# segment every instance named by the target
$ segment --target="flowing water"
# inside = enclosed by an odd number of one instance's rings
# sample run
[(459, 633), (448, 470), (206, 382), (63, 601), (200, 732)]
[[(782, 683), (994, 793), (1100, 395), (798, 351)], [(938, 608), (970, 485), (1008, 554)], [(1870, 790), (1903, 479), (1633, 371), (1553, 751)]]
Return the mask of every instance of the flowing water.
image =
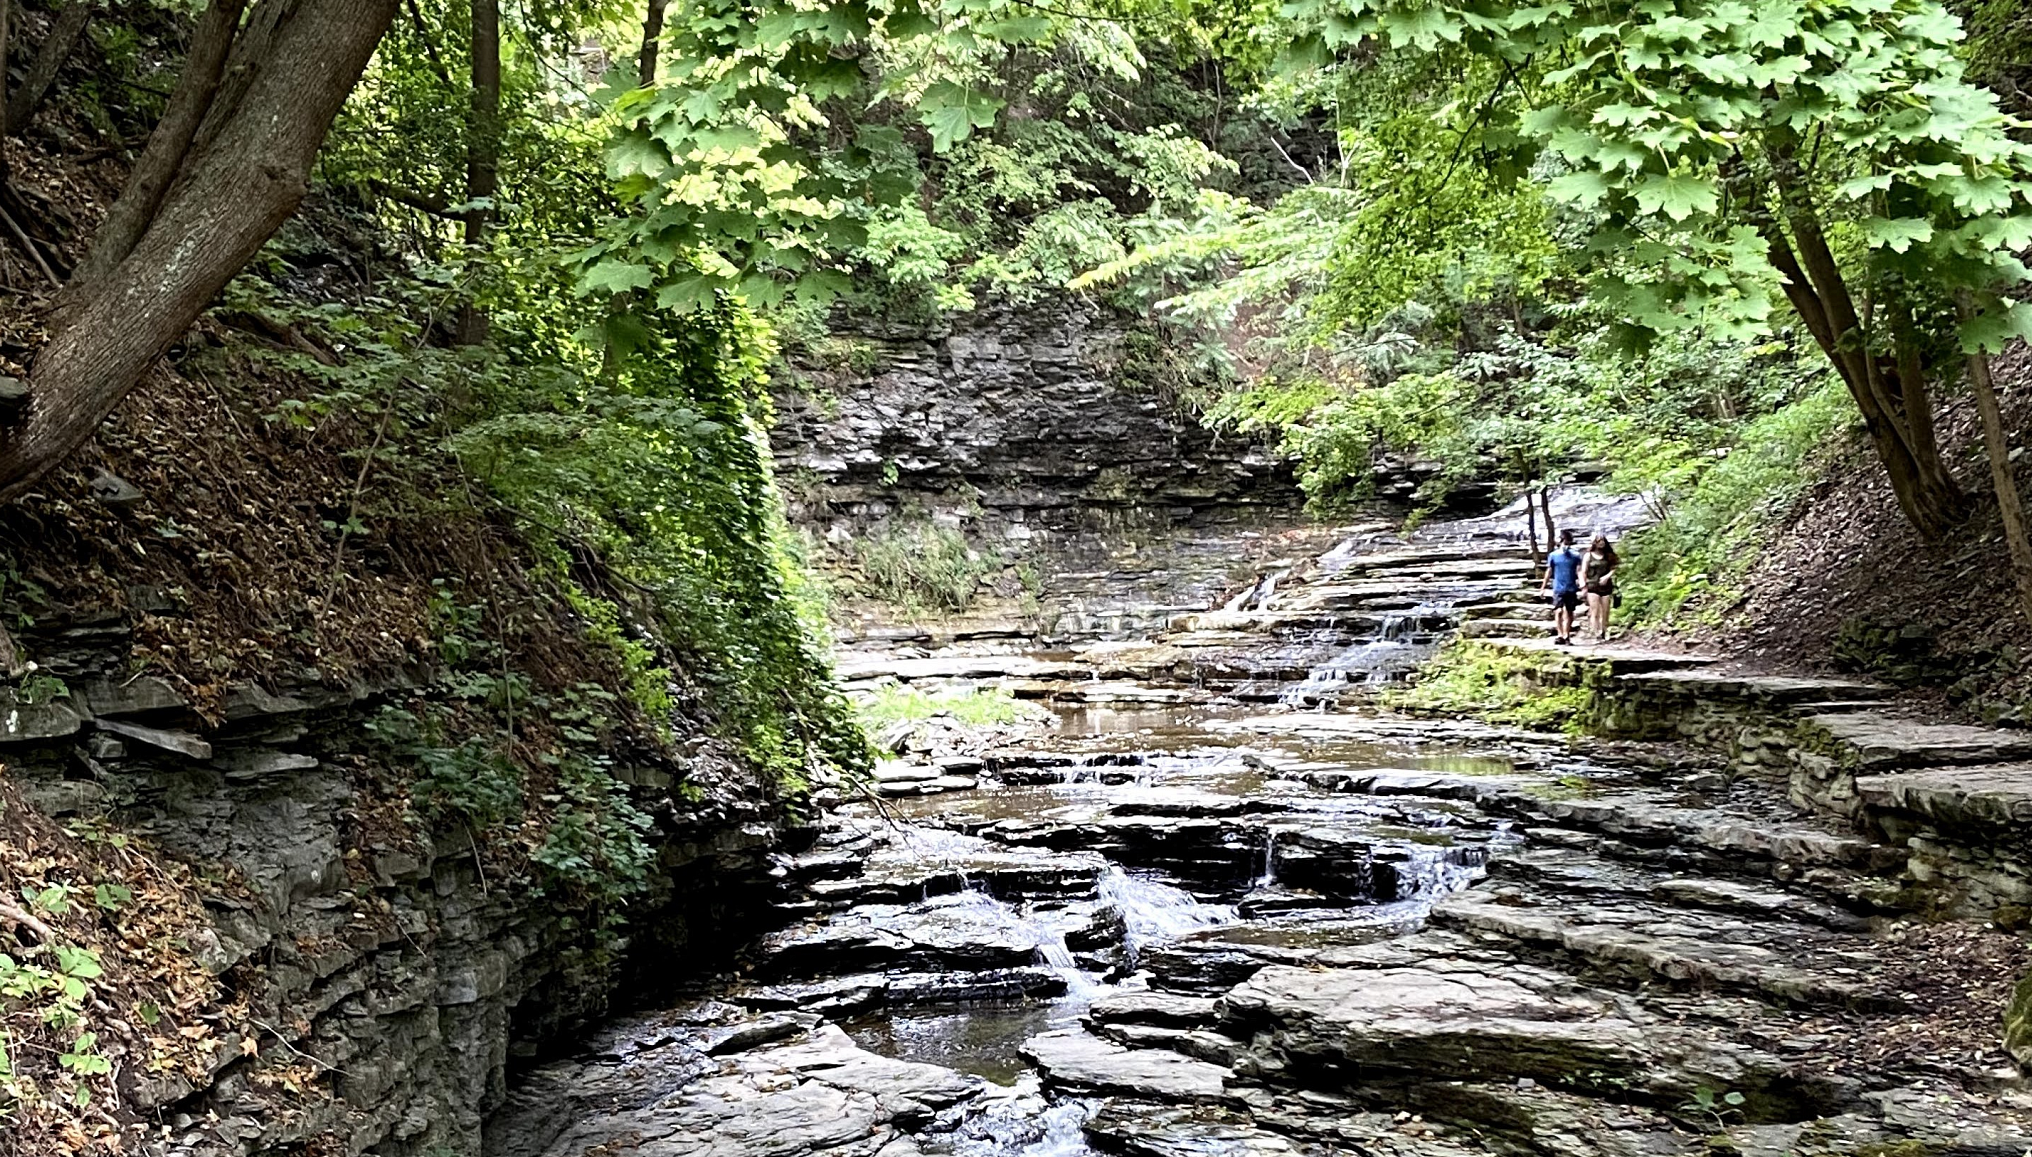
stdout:
[[(870, 1052), (973, 1074), (992, 1083), (984, 1101), (938, 1126), (920, 1149), (966, 1157), (1087, 1157), (1093, 1101), (1043, 1089), (1024, 1043), (1081, 1031), (1143, 1049), (1164, 1024), (1108, 1020), (1110, 1004), (1197, 1000), (1202, 1008), (1267, 963), (1305, 962), (1309, 954), (1384, 940), (1420, 928), (1434, 902), (1482, 877), (1492, 852), (1520, 841), (1509, 827), (1464, 802), (1419, 793), (1433, 775), (1508, 777), (1556, 758), (1522, 738), (1404, 719), (1353, 705), (1362, 690), (1409, 674), (1473, 611), (1500, 613), (1527, 573), (1522, 560), (1489, 551), (1500, 530), (1467, 528), (1447, 547), (1406, 563), (1403, 542), (1352, 542), (1320, 558), (1310, 578), (1299, 568), (1275, 567), (1225, 599), (1221, 614), (1265, 621), (1231, 669), (1135, 686), (1107, 661), (1059, 677), (1051, 727), (968, 764), (976, 788), (848, 804), (830, 817), (818, 848), (786, 865), (785, 927), (758, 949), (753, 978), (725, 994), (736, 1005), (820, 1013)], [(1064, 667), (1072, 651), (1039, 651), (1028, 659)], [(1080, 612), (1091, 622), (1114, 622), (1098, 604)], [(1367, 788), (1377, 777), (1399, 777), (1402, 788)], [(1140, 643), (1094, 652), (1135, 656)], [(1222, 627), (1205, 643), (1246, 633)]]

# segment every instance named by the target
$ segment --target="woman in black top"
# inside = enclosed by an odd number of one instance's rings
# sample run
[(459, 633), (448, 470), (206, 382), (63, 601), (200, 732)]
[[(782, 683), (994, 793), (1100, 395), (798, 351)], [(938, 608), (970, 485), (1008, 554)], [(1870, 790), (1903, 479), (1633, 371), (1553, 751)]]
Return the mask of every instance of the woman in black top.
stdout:
[(1596, 642), (1605, 641), (1608, 635), (1609, 621), (1614, 599), (1614, 572), (1621, 561), (1606, 536), (1596, 535), (1582, 563), (1582, 583), (1588, 607), (1590, 633)]

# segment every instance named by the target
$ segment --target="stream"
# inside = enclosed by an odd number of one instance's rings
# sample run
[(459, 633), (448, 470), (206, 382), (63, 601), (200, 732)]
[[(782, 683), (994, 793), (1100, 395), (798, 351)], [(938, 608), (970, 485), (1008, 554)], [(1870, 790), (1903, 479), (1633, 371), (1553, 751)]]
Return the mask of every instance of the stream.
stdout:
[[(577, 1057), (533, 1072), (489, 1131), (489, 1153), (551, 1157), (640, 1154), (1070, 1157), (1095, 1152), (1181, 1157), (1269, 1154), (1710, 1153), (1723, 1132), (1736, 1153), (1805, 1154), (1949, 1138), (1931, 1152), (2024, 1152), (2022, 1114), (1942, 1108), (1940, 1067), (1870, 1078), (1851, 1061), (1877, 1035), (1919, 1032), (1908, 1021), (1860, 1022), (1886, 958), (1847, 878), (1872, 870), (1861, 840), (1796, 818), (1766, 789), (1718, 774), (1712, 762), (1664, 745), (1590, 744), (1463, 721), (1405, 718), (1376, 706), (1373, 689), (1405, 677), (1451, 633), (1542, 633), (1514, 513), (1400, 535), (1350, 534), (1150, 633), (1059, 641), (861, 642), (841, 660), (850, 687), (897, 681), (932, 690), (1000, 686), (1049, 709), (1047, 722), (976, 736), (939, 719), (894, 736), (902, 755), (827, 815), (811, 847), (780, 857), (779, 925), (709, 997), (616, 1022)], [(1565, 523), (1624, 529), (1635, 505), (1581, 492), (1560, 510)], [(1149, 624), (1147, 607), (1085, 620)]]

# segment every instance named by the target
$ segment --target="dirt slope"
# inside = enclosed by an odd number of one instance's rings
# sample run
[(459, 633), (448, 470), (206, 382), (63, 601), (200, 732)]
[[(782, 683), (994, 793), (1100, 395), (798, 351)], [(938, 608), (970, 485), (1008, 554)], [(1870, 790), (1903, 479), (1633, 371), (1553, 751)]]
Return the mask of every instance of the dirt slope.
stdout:
[[(1742, 600), (1727, 610), (1722, 628), (1687, 630), (1684, 637), (1759, 667), (1872, 673), (1968, 714), (2010, 718), (2032, 689), (2032, 629), (2018, 609), (1973, 399), (1963, 394), (1944, 401), (1940, 435), (1956, 474), (1975, 501), (1974, 515), (1943, 542), (1927, 543), (1907, 524), (1859, 427), (1823, 479), (1805, 494), (1749, 571)], [(2020, 348), (1998, 362), (1998, 385), (2014, 447), (2022, 448), (2032, 420), (2032, 356)], [(2016, 468), (2021, 489), (2032, 490), (2032, 460), (2021, 455)]]

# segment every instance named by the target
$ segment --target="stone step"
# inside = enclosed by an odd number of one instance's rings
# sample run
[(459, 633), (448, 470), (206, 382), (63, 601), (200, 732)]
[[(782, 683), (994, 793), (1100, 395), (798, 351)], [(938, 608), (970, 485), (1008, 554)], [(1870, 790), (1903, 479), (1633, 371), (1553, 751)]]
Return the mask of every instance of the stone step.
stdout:
[(1517, 618), (1525, 608), (1550, 616), (1550, 604), (1543, 594), (1535, 590), (1520, 591), (1490, 598), (1486, 600), (1457, 605), (1456, 612), (1465, 620), (1496, 618)]
[(1571, 672), (1580, 663), (1605, 665), (1610, 674), (1618, 678), (1650, 672), (1687, 670), (1701, 668), (1719, 661), (1713, 656), (1667, 652), (1626, 646), (1613, 643), (1583, 647), (1562, 646), (1549, 638), (1483, 639), (1486, 645), (1538, 658), (1550, 657), (1562, 660)]
[(1319, 561), (1324, 572), (1337, 575), (1447, 564), (1501, 562), (1528, 571), (1534, 565), (1528, 552), (1511, 546), (1426, 544), (1416, 545), (1380, 545), (1373, 552), (1361, 553), (1358, 544), (1346, 543), (1321, 556)]
[(1487, 638), (1509, 638), (1530, 639), (1550, 637), (1555, 629), (1549, 617), (1543, 618), (1473, 618), (1462, 623), (1459, 632), (1463, 637), (1480, 639)]
[(1925, 771), (1859, 776), (1855, 782), (1858, 793), (1872, 814), (1903, 813), (1941, 827), (1971, 833), (2002, 829), (2020, 840), (2032, 820), (2032, 763), (2009, 763), (1978, 766), (1939, 768)]
[[(1672, 1023), (1614, 992), (1577, 985), (1569, 974), (1514, 961), (1494, 970), (1488, 961), (1447, 956), (1366, 967), (1266, 967), (1222, 998), (1220, 1032), (1241, 1042), (1233, 1072), (1249, 1084), (1318, 1083), (1323, 1076), (1350, 1090), (1375, 1088), (1382, 1083), (1480, 1081), (1549, 1086), (1582, 1092), (1613, 1086), (1625, 1097), (1676, 1105), (1698, 1088), (1742, 1090), (1751, 1119), (1795, 1119), (1801, 1102), (1827, 1093), (1779, 1058), (1707, 1036), (1697, 1027)], [(1589, 1147), (1563, 1147), (1548, 1152), (1597, 1152)]]
[(1771, 707), (1796, 707), (1831, 701), (1880, 700), (1890, 696), (1893, 689), (1877, 684), (1836, 678), (1730, 673), (1704, 669), (1656, 669), (1648, 671), (1615, 671), (1618, 692), (1636, 692), (1709, 701), (1725, 700)]
[(1303, 768), (1288, 775), (1329, 793), (1422, 797), (1471, 801), (1491, 813), (1545, 826), (1598, 834), (1635, 848), (1679, 848), (1737, 861), (1743, 871), (1766, 875), (1776, 864), (1794, 870), (1828, 867), (1868, 872), (1889, 868), (1902, 861), (1902, 851), (1871, 840), (1797, 823), (1743, 815), (1720, 809), (1679, 806), (1655, 794), (1634, 792), (1582, 795), (1545, 774), (1466, 775), (1396, 770), (1354, 771)]
[(1386, 576), (1403, 584), (1470, 579), (1496, 579), (1523, 582), (1535, 577), (1532, 565), (1527, 557), (1486, 556), (1456, 559), (1439, 559), (1423, 555), (1374, 555), (1360, 557), (1339, 573), (1343, 576)]
[(1488, 865), (1491, 879), (1520, 881), (1536, 892), (1593, 899), (1606, 896), (1708, 910), (1740, 917), (1777, 917), (1848, 933), (1867, 932), (1870, 922), (1854, 913), (1779, 886), (1746, 880), (1662, 872), (1624, 860), (1606, 859), (1595, 851), (1562, 847), (1528, 846), (1494, 855)]
[(1554, 825), (1600, 833), (1637, 846), (1675, 846), (1800, 868), (1823, 866), (1868, 870), (1888, 868), (1900, 860), (1900, 851), (1860, 837), (1769, 819), (1745, 816), (1718, 809), (1675, 806), (1645, 795), (1624, 794), (1585, 798), (1537, 798), (1484, 801), (1484, 806), (1511, 804), (1526, 817)]
[(1022, 654), (942, 655), (927, 657), (860, 656), (851, 654), (838, 660), (836, 671), (841, 680), (851, 682), (888, 678), (904, 682), (935, 679), (1023, 678), (1028, 679), (1081, 678), (1088, 674), (1087, 668), (1075, 663), (1042, 660)]
[(1519, 894), (1476, 889), (1451, 896), (1435, 905), (1430, 919), (1437, 926), (1493, 934), (1578, 957), (1590, 964), (1640, 980), (1656, 978), (1703, 988), (1728, 989), (1795, 1004), (1882, 1010), (1903, 1006), (1897, 994), (1868, 979), (1875, 959), (1870, 940), (1770, 917), (1748, 920), (1642, 902), (1597, 904), (1574, 902), (1534, 908)]
[(1838, 761), (1861, 772), (1883, 772), (1957, 765), (2002, 764), (2032, 759), (2032, 733), (2007, 731), (1970, 725), (1923, 721), (1882, 711), (1852, 712), (1813, 714), (1804, 721), (1809, 735), (1816, 732), (1836, 748)]

